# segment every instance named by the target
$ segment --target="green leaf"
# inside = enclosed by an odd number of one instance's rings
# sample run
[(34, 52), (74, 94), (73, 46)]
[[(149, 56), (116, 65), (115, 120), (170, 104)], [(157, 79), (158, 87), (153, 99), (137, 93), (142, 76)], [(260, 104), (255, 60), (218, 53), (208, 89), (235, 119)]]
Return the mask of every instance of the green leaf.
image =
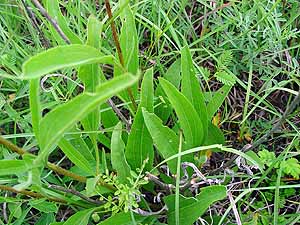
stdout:
[(216, 79), (225, 85), (233, 86), (235, 84), (236, 80), (232, 75), (225, 71), (219, 71), (217, 72), (216, 72), (214, 76), (216, 77)]
[[(85, 88), (85, 92), (95, 92), (97, 87), (101, 81), (100, 77), (102, 73), (98, 64), (94, 63), (95, 64), (84, 65), (80, 67), (78, 74), (79, 78), (83, 81)], [(102, 25), (94, 16), (90, 16), (88, 20), (88, 30), (87, 45), (91, 46), (99, 50), (100, 44), (100, 36), (102, 29)], [(83, 126), (85, 131), (97, 131), (100, 124), (100, 111), (98, 106), (97, 108), (86, 116), (81, 122)], [(97, 134), (93, 133), (90, 133), (89, 136), (92, 141), (94, 147), (94, 151), (98, 151), (97, 142)]]
[(18, 174), (23, 173), (27, 171), (27, 167), (25, 161), (21, 160), (0, 160), (0, 176), (7, 175)]
[[(100, 69), (98, 64), (96, 63), (88, 65), (86, 65), (80, 67), (78, 75), (79, 77), (83, 82), (85, 86), (85, 91), (91, 92), (95, 92), (97, 86), (100, 82)], [(86, 44), (97, 49), (101, 46), (99, 44), (100, 42), (100, 36), (102, 29), (102, 25), (94, 16), (90, 16), (88, 22), (88, 39)]]
[[(139, 66), (139, 50), (138, 46), (139, 42), (135, 22), (135, 17), (132, 11), (129, 6), (125, 6), (122, 10), (120, 16), (122, 24), (120, 34), (120, 45), (123, 56), (124, 62), (124, 66), (129, 73), (135, 74), (138, 72)], [(138, 84), (131, 87), (132, 93), (135, 98), (137, 97), (138, 89)], [(127, 91), (121, 93), (121, 97), (126, 101), (130, 101), (130, 99)], [(115, 66), (114, 76), (118, 76), (122, 74), (121, 69)], [(122, 8), (122, 1), (120, 1), (120, 5)], [(131, 105), (128, 107), (132, 107)]]
[(130, 172), (130, 168), (126, 160), (124, 151), (125, 147), (125, 145), (122, 139), (122, 124), (120, 121), (115, 127), (113, 133), (112, 132), (111, 147), (111, 161), (113, 169), (115, 169), (117, 173), (118, 179), (121, 183), (127, 183), (129, 178), (131, 177)]
[(87, 225), (89, 221), (89, 219), (91, 215), (95, 210), (95, 208), (90, 209), (82, 210), (76, 213), (69, 218), (64, 224), (65, 225)]
[(276, 158), (275, 153), (273, 152), (271, 152), (265, 149), (262, 149), (264, 150), (258, 152), (258, 154), (262, 162), (269, 167), (270, 166), (275, 162)]
[[(168, 128), (168, 127), (163, 125), (162, 122), (159, 117), (154, 114), (155, 113), (150, 113), (143, 108), (143, 114), (145, 123), (150, 133), (154, 143), (158, 151), (164, 159), (166, 159), (178, 153), (179, 142), (179, 138), (172, 129)], [(176, 174), (177, 162), (176, 158), (167, 162), (168, 166), (173, 174)], [(184, 161), (192, 161), (193, 157), (191, 155), (187, 155), (182, 157), (183, 162)]]
[(69, 141), (64, 138), (63, 138), (59, 141), (58, 145), (64, 153), (71, 161), (72, 162), (81, 169), (90, 175), (94, 175), (93, 169), (90, 164), (88, 160), (82, 155), (80, 151), (75, 148)]
[(186, 97), (181, 93), (169, 82), (162, 78), (159, 78), (160, 83), (167, 96), (173, 107), (179, 119), (180, 124), (185, 138), (185, 149), (189, 149), (195, 147), (200, 146), (203, 142), (204, 135), (202, 123), (195, 109)]
[(230, 91), (232, 86), (227, 85), (223, 85), (217, 92), (215, 92), (210, 102), (208, 103), (207, 108), (208, 119), (209, 121), (212, 119), (214, 115), (218, 110), (227, 96), (229, 92)]
[[(163, 98), (163, 102), (157, 106), (154, 110), (155, 110), (155, 114), (162, 119), (164, 123), (167, 121), (170, 116), (172, 112), (172, 108), (169, 103), (165, 94), (162, 89), (162, 88), (159, 83), (155, 91), (155, 96), (162, 96)], [(177, 89), (179, 89), (181, 78), (181, 74), (180, 70), (181, 66), (181, 62), (179, 58), (169, 67), (165, 75), (164, 74), (164, 78), (174, 85)]]
[[(119, 213), (99, 223), (99, 225), (115, 225), (119, 224), (126, 225), (132, 225), (133, 223), (131, 215), (131, 214), (129, 211), (128, 213), (122, 212), (123, 213)], [(134, 219), (136, 223), (142, 223), (147, 217), (142, 216), (134, 213)]]
[(85, 45), (74, 44), (74, 45), (59, 46), (40, 53), (30, 58), (23, 64), (22, 68), (23, 74), (22, 79), (31, 79), (40, 77), (44, 75), (60, 69), (78, 66), (86, 64), (99, 63), (104, 63), (113, 64), (113, 57), (110, 55), (105, 55), (98, 50), (92, 47)]
[(145, 159), (150, 159), (146, 165), (146, 169), (151, 169), (154, 157), (153, 142), (145, 123), (143, 118), (142, 109), (143, 108), (147, 109), (149, 112), (153, 112), (153, 68), (146, 70), (142, 83), (141, 92), (141, 101), (138, 107), (138, 109), (131, 128), (131, 131), (128, 138), (125, 154), (126, 154), (126, 158), (132, 169), (140, 168), (143, 164)]
[(182, 94), (191, 102), (197, 112), (202, 123), (203, 135), (205, 139), (207, 135), (208, 123), (207, 108), (205, 102), (205, 101), (198, 79), (197, 79), (193, 63), (191, 54), (189, 49), (186, 45), (181, 51), (181, 71), (182, 75), (181, 90)]
[(299, 179), (300, 173), (300, 165), (299, 161), (295, 158), (290, 158), (286, 160), (281, 162), (281, 166), (282, 170), (284, 173), (292, 176), (296, 179)]
[[(82, 43), (79, 37), (73, 33), (66, 21), (60, 10), (59, 4), (57, 0), (46, 0), (46, 9), (49, 15), (56, 20), (59, 26), (63, 32), (68, 38), (72, 44), (80, 44)], [(49, 24), (49, 27), (51, 31), (55, 37), (57, 41), (61, 44), (65, 44), (65, 42), (62, 38), (53, 27), (52, 24)]]
[(137, 82), (139, 77), (128, 74), (124, 74), (123, 76), (118, 77), (99, 85), (95, 93), (84, 93), (77, 96), (73, 99), (66, 103), (58, 106), (53, 110), (46, 115), (41, 121), (40, 128), (41, 136), (40, 143), (41, 151), (40, 151), (36, 162), (45, 161), (48, 156), (53, 148), (59, 141), (62, 137), (64, 133), (72, 127), (73, 127), (75, 123), (82, 119), (89, 113), (94, 110), (97, 106), (126, 88)]
[(225, 138), (223, 132), (216, 126), (211, 123), (209, 123), (208, 126), (208, 135), (204, 142), (206, 146), (207, 145), (220, 144), (225, 144)]
[(46, 199), (37, 199), (29, 201), (29, 205), (38, 210), (41, 212), (48, 213), (54, 212), (56, 213), (58, 209), (58, 208), (55, 203), (46, 201)]
[(42, 114), (41, 111), (40, 95), (39, 90), (39, 80), (37, 77), (36, 79), (32, 79), (30, 82), (29, 97), (30, 108), (33, 131), (37, 140), (39, 141), (40, 132), (39, 131), (40, 127), (39, 127)]
[[(226, 197), (226, 186), (210, 186), (208, 187), (202, 188), (200, 194), (196, 196), (196, 198), (191, 197), (187, 198), (180, 195), (179, 204), (179, 213), (180, 217), (179, 224), (182, 225), (190, 225), (194, 223), (198, 218), (204, 214), (210, 205), (219, 200), (221, 200)], [(168, 224), (171, 225), (175, 224), (175, 195), (170, 195), (166, 197), (165, 196), (164, 201), (168, 208)]]

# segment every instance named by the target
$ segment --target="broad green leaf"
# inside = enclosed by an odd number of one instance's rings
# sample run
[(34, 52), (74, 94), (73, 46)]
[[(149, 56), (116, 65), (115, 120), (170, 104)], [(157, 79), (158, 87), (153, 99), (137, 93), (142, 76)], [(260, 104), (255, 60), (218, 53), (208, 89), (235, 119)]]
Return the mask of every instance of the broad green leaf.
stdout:
[(70, 160), (72, 162), (81, 169), (90, 175), (94, 175), (94, 173), (93, 169), (90, 164), (88, 160), (82, 155), (80, 151), (75, 148), (69, 141), (64, 138), (62, 138), (58, 143), (58, 145), (60, 148), (64, 153)]
[(111, 147), (111, 162), (113, 169), (115, 169), (117, 173), (118, 179), (121, 183), (127, 183), (129, 178), (131, 177), (130, 172), (130, 168), (126, 160), (124, 151), (125, 149), (125, 145), (122, 139), (122, 124), (120, 121), (115, 127), (113, 133), (112, 132)]
[(211, 120), (216, 112), (217, 112), (220, 107), (227, 96), (229, 92), (230, 91), (232, 86), (227, 85), (223, 85), (217, 92), (215, 92), (212, 98), (209, 102), (207, 106), (207, 110), (208, 120)]
[(200, 87), (199, 80), (197, 79), (193, 63), (191, 54), (189, 49), (187, 45), (185, 47), (181, 49), (181, 71), (182, 75), (181, 90), (182, 94), (191, 102), (197, 112), (202, 123), (203, 133), (204, 138), (206, 138), (207, 134), (208, 125), (207, 108), (206, 106), (204, 97)]
[[(119, 224), (126, 225), (132, 225), (133, 223), (132, 219), (131, 214), (130, 212), (126, 213), (125, 212), (121, 212), (121, 213), (116, 214), (105, 220), (99, 223), (99, 225), (115, 225)], [(134, 213), (134, 219), (136, 223), (142, 223), (147, 217), (142, 216)]]
[(91, 215), (95, 210), (95, 208), (90, 209), (82, 210), (78, 212), (73, 215), (64, 223), (62, 224), (67, 225), (87, 225), (89, 221), (89, 219)]
[[(179, 138), (172, 129), (168, 128), (168, 127), (163, 125), (162, 122), (159, 117), (154, 114), (155, 113), (150, 113), (143, 108), (143, 112), (144, 120), (148, 130), (150, 133), (154, 143), (158, 151), (162, 156), (165, 160), (166, 159), (178, 153), (179, 142)], [(178, 160), (175, 159), (168, 161), (167, 164), (173, 174), (176, 174), (176, 169), (177, 161)], [(184, 161), (192, 161), (193, 157), (192, 155), (187, 155), (182, 157), (183, 162)]]
[(144, 162), (148, 158), (149, 160), (146, 166), (147, 170), (151, 169), (154, 157), (153, 142), (145, 123), (144, 122), (142, 111), (142, 108), (144, 108), (150, 112), (153, 112), (153, 70), (152, 68), (146, 71), (142, 82), (141, 93), (141, 101), (138, 107), (138, 109), (131, 128), (131, 131), (128, 138), (125, 154), (126, 154), (126, 158), (132, 169), (141, 168)]
[(0, 160), (0, 174), (1, 176), (5, 175), (9, 175), (23, 173), (27, 171), (27, 167), (25, 161), (21, 160)]
[(40, 212), (49, 213), (54, 212), (56, 213), (58, 209), (58, 208), (55, 203), (46, 201), (46, 199), (36, 199), (29, 201), (29, 205), (34, 208), (40, 211)]
[(41, 151), (40, 151), (36, 162), (46, 159), (53, 148), (59, 141), (62, 138), (63, 134), (89, 113), (94, 110), (97, 106), (126, 88), (137, 82), (139, 77), (128, 74), (124, 74), (124, 75), (113, 79), (102, 84), (98, 87), (95, 93), (84, 93), (77, 96), (73, 99), (68, 102), (57, 107), (46, 115), (41, 121), (40, 126), (40, 130), (41, 134), (40, 143)]
[[(82, 43), (79, 37), (73, 33), (65, 18), (62, 14), (60, 10), (59, 4), (58, 0), (45, 0), (46, 4), (46, 9), (49, 15), (56, 20), (59, 26), (68, 38), (72, 44), (80, 44)], [(65, 42), (62, 38), (53, 27), (50, 23), (49, 26), (49, 27), (56, 39), (59, 44), (65, 44)]]
[[(155, 96), (160, 97), (158, 96), (162, 96), (164, 102), (163, 102), (155, 108), (155, 114), (159, 117), (161, 118), (164, 123), (167, 121), (170, 116), (172, 112), (172, 108), (169, 103), (159, 83), (155, 91)], [(178, 89), (179, 89), (181, 78), (181, 71), (180, 73), (181, 67), (181, 63), (180, 59), (178, 59), (169, 67), (166, 73), (163, 77), (171, 83)]]
[(185, 149), (189, 149), (195, 147), (201, 146), (204, 137), (203, 126), (201, 121), (195, 109), (186, 97), (181, 93), (169, 82), (162, 78), (159, 78), (160, 83), (167, 96), (173, 107), (179, 119), (180, 124), (185, 138)]
[(38, 54), (30, 58), (23, 64), (22, 68), (23, 74), (22, 79), (32, 79), (40, 77), (44, 75), (60, 69), (79, 66), (84, 64), (101, 63), (106, 63), (113, 64), (113, 57), (110, 55), (105, 55), (98, 50), (92, 47), (85, 45), (74, 44), (74, 45), (59, 46), (45, 51)]
[[(196, 196), (196, 198), (191, 197), (187, 198), (180, 195), (179, 204), (179, 225), (192, 225), (198, 218), (204, 214), (210, 205), (217, 201), (226, 198), (226, 186), (210, 186), (208, 187), (202, 188), (200, 194)], [(168, 225), (175, 225), (175, 195), (170, 195), (166, 197), (165, 196), (164, 201), (168, 208)]]

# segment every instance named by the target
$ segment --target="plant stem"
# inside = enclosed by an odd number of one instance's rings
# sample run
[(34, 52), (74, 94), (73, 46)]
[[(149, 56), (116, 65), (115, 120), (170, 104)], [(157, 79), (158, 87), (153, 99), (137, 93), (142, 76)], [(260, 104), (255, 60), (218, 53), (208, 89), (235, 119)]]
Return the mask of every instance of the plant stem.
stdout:
[[(52, 163), (48, 162), (46, 163), (47, 167), (53, 171), (59, 174), (73, 178), (73, 179), (78, 181), (84, 183), (86, 182), (87, 178), (76, 174), (71, 172), (56, 165)], [(5, 146), (12, 151), (18, 153), (19, 155), (23, 155), (25, 153), (33, 155), (31, 153), (27, 153), (24, 149), (20, 148), (9, 141), (0, 136), (0, 144), (1, 144)], [(110, 190), (115, 190), (115, 187), (111, 185), (106, 183), (101, 179), (100, 178), (98, 184)]]
[[(125, 66), (124, 59), (121, 48), (116, 27), (112, 18), (114, 18), (113, 17), (109, 0), (105, 0), (105, 3), (106, 11), (108, 15), (108, 17), (111, 22), (111, 26), (114, 42), (116, 46), (117, 52), (119, 59), (120, 63), (124, 68)], [(132, 103), (135, 110), (136, 112), (137, 108), (137, 105), (134, 98), (133, 93), (131, 88), (129, 87), (127, 90), (129, 97)]]
[(0, 184), (0, 190), (13, 192), (14, 193), (20, 194), (28, 196), (35, 198), (47, 198), (48, 200), (60, 203), (67, 203), (66, 201), (58, 198), (49, 197), (41, 194), (39, 193), (34, 192), (25, 190), (17, 190), (12, 187), (3, 185)]

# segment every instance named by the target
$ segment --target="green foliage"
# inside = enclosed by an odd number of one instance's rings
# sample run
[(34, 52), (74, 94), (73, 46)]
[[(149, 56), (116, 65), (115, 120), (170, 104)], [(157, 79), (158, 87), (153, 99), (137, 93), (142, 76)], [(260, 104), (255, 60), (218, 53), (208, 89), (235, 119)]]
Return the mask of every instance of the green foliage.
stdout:
[(293, 176), (295, 179), (299, 179), (300, 171), (300, 165), (299, 161), (295, 158), (291, 158), (286, 160), (282, 162), (281, 163), (280, 167), (281, 165), (282, 170), (285, 174)]
[[(179, 224), (188, 225), (192, 224), (206, 211), (208, 207), (216, 201), (221, 200), (226, 197), (226, 188), (223, 186), (212, 186), (210, 187), (202, 188), (201, 193), (194, 198), (187, 198), (180, 195), (179, 204), (179, 213), (180, 217), (179, 220)], [(169, 210), (168, 215), (168, 224), (172, 225), (175, 224), (175, 195), (170, 195), (164, 198)]]
[[(0, 138), (0, 202), (4, 211), (0, 216), (0, 224), (191, 224), (196, 223), (227, 224), (236, 223), (232, 206), (236, 206), (243, 224), (297, 224), (300, 216), (296, 214), (299, 189), (298, 179), (300, 174), (299, 157), (299, 132), (296, 110), (280, 130), (266, 144), (245, 152), (240, 149), (248, 143), (252, 144), (272, 128), (272, 120), (277, 121), (298, 90), (299, 79), (299, 33), (298, 28), (300, 3), (294, 0), (280, 1), (245, 1), (208, 4), (204, 1), (159, 1), (137, 1), (133, 6), (129, 0), (111, 1), (113, 19), (105, 14), (105, 5), (91, 1), (70, 1), (48, 0), (40, 1), (66, 37), (67, 41), (40, 12), (31, 1), (11, 1), (3, 0), (0, 9), (0, 132), (4, 139)], [(226, 188), (218, 183), (231, 187), (236, 180), (240, 183), (231, 193), (235, 203), (223, 200), (226, 196)], [(226, 164), (234, 155), (243, 158), (237, 168), (234, 161), (230, 166)], [(113, 38), (118, 36), (122, 58)], [(249, 138), (235, 140), (249, 130)], [(206, 212), (209, 207), (220, 215), (211, 215)], [(17, 154), (16, 145), (21, 147), (22, 154)], [(116, 32), (110, 28), (111, 21), (116, 28)], [(50, 184), (55, 184), (61, 188), (56, 189)], [(223, 147), (227, 144), (236, 148)]]

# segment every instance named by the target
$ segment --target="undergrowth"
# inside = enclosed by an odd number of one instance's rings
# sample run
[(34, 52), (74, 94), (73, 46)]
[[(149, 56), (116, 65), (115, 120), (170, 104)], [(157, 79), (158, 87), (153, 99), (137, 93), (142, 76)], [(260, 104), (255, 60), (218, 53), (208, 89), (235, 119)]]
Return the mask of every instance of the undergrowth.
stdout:
[(299, 115), (299, 1), (293, 0), (189, 1), (185, 0), (163, 1), (131, 1), (127, 0), (111, 1), (1, 0), (0, 9), (0, 180), (0, 224), (188, 224), (298, 224), (300, 220), (299, 178), (300, 174)]

